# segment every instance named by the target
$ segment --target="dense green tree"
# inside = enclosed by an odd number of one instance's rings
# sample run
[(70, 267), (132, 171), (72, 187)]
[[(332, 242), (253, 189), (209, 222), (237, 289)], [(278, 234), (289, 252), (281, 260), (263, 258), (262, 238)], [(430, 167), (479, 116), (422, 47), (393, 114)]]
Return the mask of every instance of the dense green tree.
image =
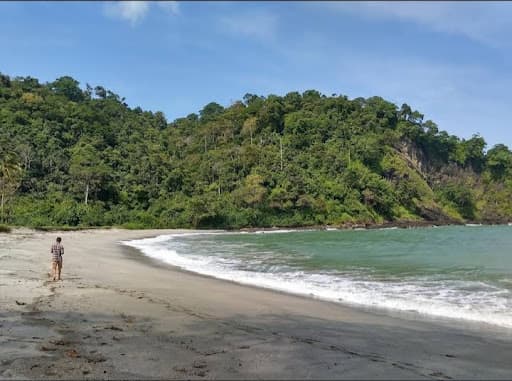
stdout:
[(487, 152), (486, 159), (486, 164), (491, 174), (495, 180), (502, 180), (505, 176), (510, 174), (510, 169), (512, 169), (512, 152), (505, 145), (501, 144), (497, 144)]
[(105, 164), (101, 161), (99, 153), (92, 144), (81, 141), (72, 149), (69, 171), (73, 182), (80, 185), (83, 191), (84, 197), (84, 204), (87, 205), (89, 200), (89, 196), (91, 193), (96, 191), (102, 180), (106, 176), (108, 169)]
[(13, 195), (21, 183), (21, 176), (22, 170), (14, 153), (7, 151), (5, 148), (0, 150), (0, 221), (5, 223), (5, 212), (6, 204)]
[(485, 152), (486, 142), (479, 135), (464, 140), (449, 134), (408, 105), (398, 106), (379, 97), (349, 99), (342, 95), (326, 96), (315, 90), (288, 93), (284, 96), (248, 94), (226, 107), (212, 101), (196, 113), (168, 122), (163, 113), (128, 107), (121, 96), (101, 86), (86, 85), (83, 91), (76, 79), (66, 76), (45, 84), (32, 77), (10, 77), (0, 73), (0, 184), (2, 219), (9, 223), (24, 225), (124, 225), (134, 227), (192, 227), (296, 226), (318, 224), (348, 224), (429, 219), (437, 222), (475, 220), (504, 222), (512, 219), (512, 154), (506, 146), (498, 145)]
[(50, 86), (54, 93), (58, 95), (62, 95), (68, 98), (69, 100), (77, 102), (84, 99), (84, 94), (79, 86), (79, 82), (68, 76), (63, 76), (54, 81)]
[(212, 120), (217, 116), (221, 114), (224, 110), (224, 107), (223, 107), (217, 103), (213, 102), (212, 102), (208, 104), (199, 112), (202, 121), (208, 121)]

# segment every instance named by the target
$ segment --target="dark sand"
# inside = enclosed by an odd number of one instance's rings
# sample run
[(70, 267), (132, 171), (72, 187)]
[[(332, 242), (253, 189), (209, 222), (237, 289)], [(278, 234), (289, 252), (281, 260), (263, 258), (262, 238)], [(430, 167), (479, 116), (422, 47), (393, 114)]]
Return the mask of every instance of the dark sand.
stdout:
[(512, 330), (455, 321), (429, 319), (413, 314), (395, 314), (361, 309), (239, 285), (188, 273), (146, 258), (136, 251), (118, 244), (120, 240), (165, 234), (172, 231), (139, 231), (105, 230), (60, 233), (66, 249), (62, 282), (49, 282), (50, 255), (47, 250), (58, 233), (40, 233), (18, 230), (13, 234), (0, 236), (0, 378), (5, 379), (150, 378), (225, 379), (343, 378), (350, 379), (430, 379), (512, 378)]

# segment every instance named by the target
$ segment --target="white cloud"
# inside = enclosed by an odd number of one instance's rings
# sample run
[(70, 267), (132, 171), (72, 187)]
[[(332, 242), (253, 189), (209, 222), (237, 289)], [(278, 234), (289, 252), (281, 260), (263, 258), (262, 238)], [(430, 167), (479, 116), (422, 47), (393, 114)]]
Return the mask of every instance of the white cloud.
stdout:
[[(119, 1), (105, 4), (104, 12), (107, 16), (118, 19), (128, 21), (133, 26), (142, 21), (148, 14), (151, 6), (153, 6), (154, 2), (140, 1)], [(170, 14), (175, 15), (179, 14), (179, 5), (177, 1), (162, 1), (157, 3), (160, 9)]]
[(149, 6), (148, 2), (140, 1), (121, 1), (114, 3), (109, 3), (105, 5), (105, 12), (107, 16), (127, 21), (134, 25), (141, 21), (145, 17), (149, 10)]
[(262, 40), (272, 39), (274, 37), (277, 30), (278, 22), (278, 17), (276, 14), (265, 11), (257, 11), (259, 12), (251, 11), (253, 12), (240, 13), (222, 17), (220, 20), (222, 28), (232, 35), (237, 36), (254, 38)]
[(512, 17), (512, 4), (504, 2), (418, 2), (379, 2), (334, 3), (329, 6), (345, 12), (349, 12), (370, 19), (396, 20), (415, 23), (420, 26), (428, 28), (437, 32), (441, 32), (464, 36), (472, 40), (494, 46), (500, 46), (508, 42), (508, 36), (512, 29), (510, 21)]
[(174, 15), (178, 15), (180, 10), (179, 9), (179, 3), (176, 1), (160, 1), (157, 3), (160, 8), (169, 13)]

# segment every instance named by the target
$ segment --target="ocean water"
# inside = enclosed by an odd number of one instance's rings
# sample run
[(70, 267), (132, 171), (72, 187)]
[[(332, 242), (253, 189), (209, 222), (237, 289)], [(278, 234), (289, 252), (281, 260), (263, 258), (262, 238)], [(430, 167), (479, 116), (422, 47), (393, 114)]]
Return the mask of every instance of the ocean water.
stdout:
[(169, 235), (124, 242), (141, 250), (145, 255), (193, 272), (233, 281), (341, 303), (381, 309), (405, 311), (439, 317), (468, 320), (512, 328), (512, 226), (452, 226), (446, 227), (407, 229), (302, 231), (285, 231), (242, 233), (196, 233)]

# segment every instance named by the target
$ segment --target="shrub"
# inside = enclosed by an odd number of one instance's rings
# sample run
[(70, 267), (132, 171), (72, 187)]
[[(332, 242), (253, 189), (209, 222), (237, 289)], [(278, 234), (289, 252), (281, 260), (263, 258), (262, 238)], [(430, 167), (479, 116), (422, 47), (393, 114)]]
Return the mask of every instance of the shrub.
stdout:
[(0, 224), (0, 233), (11, 233), (12, 229), (8, 226), (3, 224)]

